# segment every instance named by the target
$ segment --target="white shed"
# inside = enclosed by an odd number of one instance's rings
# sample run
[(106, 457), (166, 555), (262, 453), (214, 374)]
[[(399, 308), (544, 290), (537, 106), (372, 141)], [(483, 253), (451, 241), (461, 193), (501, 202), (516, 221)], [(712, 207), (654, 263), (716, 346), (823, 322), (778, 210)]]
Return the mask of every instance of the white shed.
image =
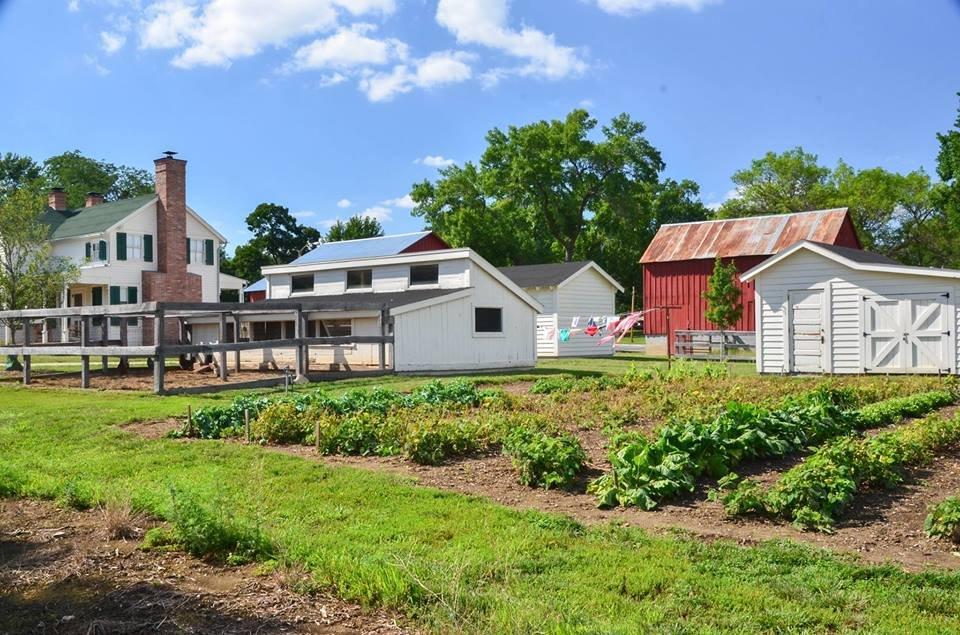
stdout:
[(741, 275), (743, 281), (755, 280), (758, 373), (957, 373), (958, 364), (956, 296), (960, 290), (960, 271), (902, 265), (886, 257), (869, 252), (802, 240)]
[(573, 318), (579, 316), (584, 322), (591, 317), (609, 316), (615, 313), (615, 294), (624, 288), (611, 276), (593, 261), (581, 261), (535, 265), (528, 265), (499, 268), (504, 275), (543, 305), (543, 312), (537, 316), (537, 357), (598, 356), (611, 356), (614, 352), (614, 342), (598, 345), (598, 338), (586, 337), (571, 337), (567, 342), (560, 342), (555, 334), (556, 329), (569, 327)]

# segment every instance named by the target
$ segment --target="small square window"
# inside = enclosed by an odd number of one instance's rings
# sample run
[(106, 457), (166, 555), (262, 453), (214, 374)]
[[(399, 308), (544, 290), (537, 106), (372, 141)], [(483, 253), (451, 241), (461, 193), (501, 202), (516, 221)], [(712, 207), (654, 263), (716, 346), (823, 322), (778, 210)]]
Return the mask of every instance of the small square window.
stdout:
[(303, 274), (301, 275), (294, 275), (292, 278), (292, 283), (291, 287), (293, 293), (304, 292), (314, 292), (314, 274)]
[(360, 270), (353, 270), (347, 271), (346, 285), (347, 289), (353, 289), (372, 288), (372, 269), (362, 269)]
[(439, 265), (435, 263), (434, 264), (414, 265), (410, 267), (410, 285), (432, 285), (438, 283), (439, 273)]
[(503, 333), (502, 322), (502, 308), (475, 307), (475, 325), (474, 330), (478, 333)]
[(138, 234), (127, 234), (126, 237), (127, 260), (137, 261), (142, 260), (143, 252), (143, 236)]

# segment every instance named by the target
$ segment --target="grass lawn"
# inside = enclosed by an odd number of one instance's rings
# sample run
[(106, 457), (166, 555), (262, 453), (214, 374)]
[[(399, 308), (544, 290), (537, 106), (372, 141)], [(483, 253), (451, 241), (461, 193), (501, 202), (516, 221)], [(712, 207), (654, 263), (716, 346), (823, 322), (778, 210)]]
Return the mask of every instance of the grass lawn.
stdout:
[[(230, 443), (143, 439), (118, 429), (114, 424), (183, 414), (187, 406), (222, 401), (230, 397), (161, 397), (143, 394), (30, 389), (0, 385), (0, 489), (44, 498), (109, 500), (130, 496), (136, 506), (167, 518), (171, 513), (171, 486), (194, 495), (234, 523), (262, 526), (277, 546), (278, 558), (304, 565), (318, 583), (353, 601), (397, 608), (431, 631), (593, 633), (757, 631), (806, 631), (939, 632), (960, 630), (960, 575), (949, 573), (907, 574), (894, 567), (864, 567), (847, 558), (788, 543), (769, 543), (750, 548), (677, 536), (652, 536), (624, 526), (583, 527), (559, 516), (506, 509), (485, 500), (418, 487), (398, 477), (344, 468), (332, 468), (258, 447)], [(548, 363), (550, 371), (616, 370), (631, 360), (562, 360)]]

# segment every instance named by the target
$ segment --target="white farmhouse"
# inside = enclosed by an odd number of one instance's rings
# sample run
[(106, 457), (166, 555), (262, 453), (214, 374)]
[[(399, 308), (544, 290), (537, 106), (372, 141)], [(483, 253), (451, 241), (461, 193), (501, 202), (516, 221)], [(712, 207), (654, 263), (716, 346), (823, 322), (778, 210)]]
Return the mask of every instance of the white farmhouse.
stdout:
[(613, 340), (602, 345), (598, 343), (599, 337), (578, 336), (561, 343), (556, 334), (560, 328), (570, 327), (573, 319), (579, 316), (584, 323), (592, 317), (611, 316), (615, 311), (615, 296), (618, 291), (622, 292), (623, 288), (617, 281), (593, 261), (558, 263), (504, 267), (499, 270), (543, 305), (543, 312), (538, 316), (537, 343), (537, 355), (542, 357), (593, 356), (611, 356), (615, 353)]
[(956, 374), (958, 366), (957, 328), (958, 324), (957, 299), (960, 288), (960, 271), (902, 265), (880, 254), (803, 240), (740, 275), (744, 282), (754, 281), (757, 333), (757, 371), (763, 373), (915, 373)]
[[(275, 300), (310, 299), (315, 310), (307, 316), (307, 337), (325, 337), (392, 334), (395, 339), (390, 363), (397, 372), (434, 372), (533, 367), (537, 357), (535, 342), (536, 316), (543, 306), (470, 248), (452, 249), (430, 231), (323, 244), (289, 264), (263, 268), (264, 310)], [(344, 370), (378, 365), (379, 345), (356, 343), (350, 345), (310, 346), (310, 366)], [(295, 326), (288, 316), (264, 314), (243, 319), (246, 336), (255, 341), (292, 337)], [(284, 351), (266, 351), (263, 363), (287, 364)]]
[[(79, 265), (79, 279), (63, 291), (62, 306), (92, 306), (126, 304), (153, 301), (191, 301), (218, 302), (220, 294), (219, 252), (226, 239), (186, 204), (186, 162), (168, 155), (156, 161), (156, 193), (106, 203), (99, 194), (88, 193), (84, 208), (68, 210), (66, 192), (58, 188), (50, 192), (44, 218), (51, 229), (50, 238), (54, 255), (69, 258)], [(80, 336), (80, 320), (63, 319), (32, 335), (32, 342), (76, 341)], [(127, 327), (128, 344), (137, 345), (146, 340), (140, 320), (131, 319)], [(108, 327), (108, 340), (113, 341), (120, 339), (120, 318), (111, 318)], [(100, 331), (96, 330), (96, 339), (100, 340)]]

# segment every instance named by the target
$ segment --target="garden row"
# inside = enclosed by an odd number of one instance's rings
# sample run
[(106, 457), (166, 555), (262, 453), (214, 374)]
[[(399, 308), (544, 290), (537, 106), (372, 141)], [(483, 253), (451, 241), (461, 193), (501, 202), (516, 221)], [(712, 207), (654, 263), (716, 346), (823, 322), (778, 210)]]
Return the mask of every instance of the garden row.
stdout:
[(717, 379), (726, 377), (730, 374), (727, 365), (718, 363), (678, 360), (666, 369), (655, 369), (641, 368), (633, 365), (622, 375), (608, 375), (581, 377), (564, 374), (540, 378), (533, 383), (529, 391), (532, 394), (563, 394), (573, 392), (590, 392), (627, 387), (636, 383), (652, 381), (670, 382), (685, 379)]
[(598, 496), (600, 506), (638, 506), (649, 511), (670, 497), (694, 491), (696, 479), (705, 474), (717, 478), (727, 476), (733, 468), (746, 459), (783, 457), (798, 452), (832, 438), (897, 422), (906, 417), (919, 416), (953, 403), (957, 397), (953, 390), (940, 390), (887, 400), (855, 409), (857, 395), (850, 389), (819, 389), (788, 400), (779, 408), (771, 409), (731, 401), (724, 412), (714, 418), (676, 421), (664, 426), (652, 441), (639, 436), (627, 437), (611, 454), (611, 471), (592, 482), (589, 489)]
[[(729, 515), (762, 514), (785, 519), (804, 529), (832, 530), (842, 512), (849, 507), (857, 493), (867, 488), (891, 488), (903, 482), (907, 470), (930, 462), (934, 454), (960, 443), (960, 415), (950, 419), (932, 416), (899, 428), (867, 437), (847, 435), (825, 444), (801, 463), (785, 473), (774, 485), (766, 489), (751, 479), (740, 479), (734, 473), (722, 480), (714, 497), (722, 502)], [(948, 516), (950, 504), (946, 502), (942, 516)]]

